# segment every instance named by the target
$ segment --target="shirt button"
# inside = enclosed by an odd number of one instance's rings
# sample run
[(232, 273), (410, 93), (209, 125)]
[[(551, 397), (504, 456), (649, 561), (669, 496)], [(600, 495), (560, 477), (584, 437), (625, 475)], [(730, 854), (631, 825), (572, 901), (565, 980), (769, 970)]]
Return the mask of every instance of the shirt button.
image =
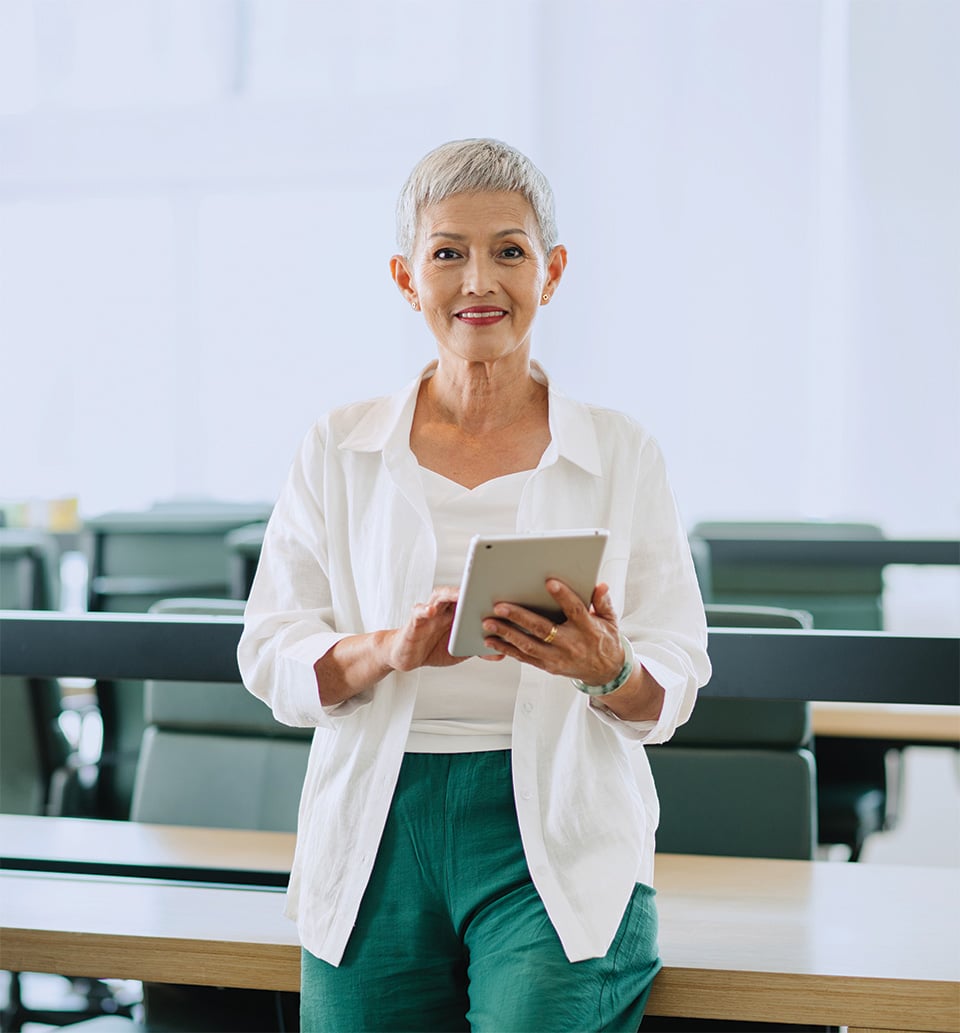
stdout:
[(533, 793), (528, 789), (524, 789), (520, 791), (520, 797), (524, 800), (531, 800)]
[(522, 710), (525, 714), (529, 714), (533, 712), (534, 707), (532, 703), (528, 702), (524, 702), (522, 705)]

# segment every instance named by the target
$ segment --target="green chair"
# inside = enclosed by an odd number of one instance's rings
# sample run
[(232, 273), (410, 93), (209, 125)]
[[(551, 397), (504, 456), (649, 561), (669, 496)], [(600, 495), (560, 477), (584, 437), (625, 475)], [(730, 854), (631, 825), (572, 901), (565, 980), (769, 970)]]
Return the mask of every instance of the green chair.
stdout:
[[(6, 813), (30, 814), (63, 813), (72, 787), (76, 785), (76, 766), (74, 752), (59, 723), (62, 693), (56, 680), (6, 676), (0, 679), (0, 810)], [(50, 610), (56, 607), (59, 581), (57, 548), (53, 537), (40, 531), (0, 528), (0, 609)]]
[(59, 553), (54, 536), (44, 532), (27, 529), (0, 527), (0, 609), (37, 610), (55, 609), (59, 602)]
[[(712, 602), (732, 605), (755, 604), (798, 608), (810, 612), (818, 629), (881, 630), (883, 626), (883, 568), (836, 564), (722, 562), (713, 552), (710, 567)], [(819, 843), (847, 845), (851, 860), (858, 860), (866, 839), (874, 832), (895, 827), (899, 797), (901, 749), (893, 743), (873, 740), (831, 737), (818, 739), (813, 745), (817, 757)], [(714, 521), (695, 524), (690, 535), (709, 543), (713, 540), (787, 539), (882, 540), (883, 530), (874, 524), (815, 521), (774, 522), (754, 521)]]
[(712, 601), (713, 594), (710, 547), (706, 540), (695, 535), (691, 535), (688, 539), (692, 559), (702, 598), (706, 602)]
[[(312, 728), (291, 728), (275, 721), (268, 707), (238, 684), (147, 681), (144, 694), (146, 725), (138, 761), (130, 819), (161, 824), (295, 831), (300, 797), (312, 736)], [(297, 1028), (299, 1003), (298, 994), (145, 983), (144, 988), (145, 1029), (150, 1030), (232, 1031), (259, 1031)], [(152, 613), (242, 614), (243, 601), (174, 599), (161, 602), (151, 608)]]
[[(145, 682), (145, 729), (139, 754), (130, 819), (160, 823), (287, 831), (295, 831), (300, 794), (313, 729), (295, 728), (278, 723), (264, 703), (250, 694), (241, 683)], [(240, 600), (171, 599), (155, 603), (150, 613), (242, 616), (245, 603)]]
[[(173, 597), (229, 598), (231, 593), (227, 536), (234, 529), (269, 518), (270, 505), (201, 501), (159, 503), (144, 511), (107, 513), (85, 520), (84, 535), (89, 571), (88, 607), (91, 611), (146, 612), (155, 602)], [(103, 723), (103, 749), (97, 776), (97, 815), (121, 820), (128, 816), (137, 756), (144, 728), (142, 681), (100, 681), (96, 690)]]
[(85, 520), (84, 531), (90, 574), (89, 609), (96, 611), (146, 612), (155, 601), (173, 597), (230, 598), (229, 562), (231, 554), (225, 539), (232, 530), (258, 522), (265, 522), (271, 512), (267, 504), (174, 504), (166, 503), (143, 511), (107, 513)]
[(231, 594), (238, 599), (247, 599), (255, 575), (261, 551), (266, 524), (260, 523), (242, 527), (230, 532), (225, 538), (229, 555)]
[[(845, 566), (802, 563), (766, 563), (724, 562), (713, 551), (710, 564), (711, 602), (734, 605), (763, 605), (800, 609), (811, 613), (816, 628), (836, 628), (848, 630), (878, 630), (882, 628), (882, 604), (883, 580), (882, 567)], [(691, 537), (706, 541), (728, 539), (746, 540), (755, 539), (883, 539), (882, 529), (873, 524), (812, 521), (712, 521), (697, 523), (690, 532)]]
[[(679, 728), (669, 743), (646, 748), (662, 808), (656, 846), (662, 852), (802, 859), (813, 859), (816, 843), (816, 777), (814, 756), (809, 748), (811, 736), (810, 704), (804, 701), (746, 700), (703, 697), (699, 700), (689, 721)], [(805, 628), (812, 624), (808, 613), (780, 608), (706, 605), (707, 619), (710, 626)]]

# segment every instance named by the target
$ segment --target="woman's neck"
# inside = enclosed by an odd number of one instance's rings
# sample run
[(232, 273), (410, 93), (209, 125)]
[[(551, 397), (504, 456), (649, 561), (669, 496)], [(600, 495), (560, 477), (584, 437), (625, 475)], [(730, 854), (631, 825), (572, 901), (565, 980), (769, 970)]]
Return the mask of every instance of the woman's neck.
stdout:
[(547, 386), (533, 377), (528, 363), (509, 372), (479, 363), (455, 377), (441, 362), (438, 370), (421, 384), (411, 431), (410, 446), (420, 464), (471, 489), (493, 478), (536, 467), (550, 442)]
[(533, 377), (528, 358), (521, 363), (501, 360), (491, 363), (474, 362), (453, 364), (442, 360), (433, 376), (425, 381), (421, 390), (420, 404), (424, 405), (434, 421), (454, 426), (469, 434), (482, 435), (497, 432), (530, 415), (531, 411), (546, 400), (546, 386)]

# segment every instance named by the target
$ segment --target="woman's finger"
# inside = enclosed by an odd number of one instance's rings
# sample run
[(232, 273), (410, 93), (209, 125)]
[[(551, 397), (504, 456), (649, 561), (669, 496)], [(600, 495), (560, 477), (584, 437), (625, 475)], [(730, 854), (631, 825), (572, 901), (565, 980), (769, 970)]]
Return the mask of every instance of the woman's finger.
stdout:
[(546, 588), (558, 604), (568, 620), (581, 620), (588, 615), (587, 607), (576, 593), (567, 585), (559, 579), (551, 578), (546, 581)]
[(591, 605), (595, 614), (602, 619), (607, 620), (616, 620), (616, 614), (609, 591), (609, 586), (604, 583), (599, 583), (594, 590), (591, 601)]
[[(511, 620), (506, 621), (487, 619), (483, 624), (484, 634), (496, 640), (507, 644), (527, 655), (532, 654), (535, 645), (540, 641), (535, 631), (529, 630)], [(498, 647), (494, 643), (494, 648)]]
[(428, 602), (441, 604), (446, 603), (457, 603), (459, 596), (459, 587), (455, 586), (437, 586), (433, 591)]

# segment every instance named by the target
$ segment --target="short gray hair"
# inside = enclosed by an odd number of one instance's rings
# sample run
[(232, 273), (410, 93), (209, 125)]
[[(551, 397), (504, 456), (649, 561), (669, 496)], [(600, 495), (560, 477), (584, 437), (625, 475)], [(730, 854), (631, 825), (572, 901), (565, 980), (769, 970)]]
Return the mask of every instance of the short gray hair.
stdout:
[(410, 174), (400, 193), (397, 205), (397, 241), (401, 254), (408, 258), (412, 255), (419, 216), (424, 206), (442, 201), (454, 195), (468, 192), (511, 191), (521, 194), (532, 207), (545, 253), (549, 253), (558, 241), (553, 192), (545, 176), (524, 154), (499, 140), (478, 138), (452, 141), (433, 149), (419, 161)]

